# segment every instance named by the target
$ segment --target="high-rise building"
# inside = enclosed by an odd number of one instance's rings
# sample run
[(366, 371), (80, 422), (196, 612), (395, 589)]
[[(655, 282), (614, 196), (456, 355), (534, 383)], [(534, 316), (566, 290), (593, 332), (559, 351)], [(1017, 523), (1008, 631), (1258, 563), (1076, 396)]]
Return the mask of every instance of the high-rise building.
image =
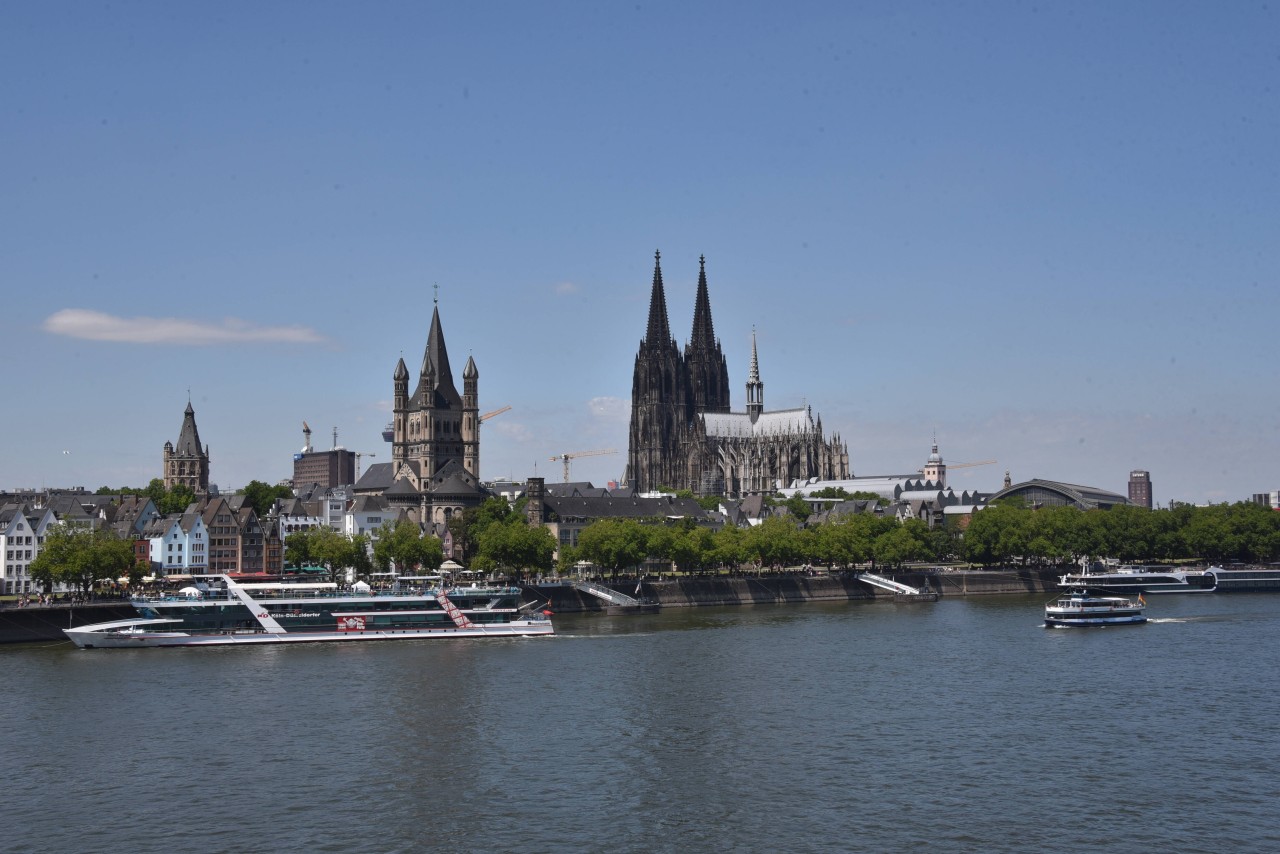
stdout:
[(1133, 470), (1130, 474), (1128, 485), (1128, 497), (1131, 504), (1144, 507), (1149, 509), (1153, 507), (1151, 482), (1149, 472), (1145, 470)]
[(340, 447), (326, 451), (305, 451), (294, 455), (293, 483), (296, 488), (309, 484), (318, 484), (322, 487), (327, 488), (354, 484), (355, 480), (355, 453)]

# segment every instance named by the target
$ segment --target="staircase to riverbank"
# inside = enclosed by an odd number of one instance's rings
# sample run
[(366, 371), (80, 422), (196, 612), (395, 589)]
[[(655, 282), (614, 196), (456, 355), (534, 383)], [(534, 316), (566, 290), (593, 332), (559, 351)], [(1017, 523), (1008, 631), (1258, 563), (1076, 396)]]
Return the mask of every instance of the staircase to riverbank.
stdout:
[(894, 593), (896, 601), (938, 601), (939, 595), (936, 591), (915, 588), (905, 584), (871, 573), (863, 572), (856, 575), (858, 579), (874, 586)]
[(602, 600), (611, 605), (637, 606), (641, 604), (640, 600), (628, 595), (600, 585), (584, 581), (572, 581), (571, 586), (582, 592)]

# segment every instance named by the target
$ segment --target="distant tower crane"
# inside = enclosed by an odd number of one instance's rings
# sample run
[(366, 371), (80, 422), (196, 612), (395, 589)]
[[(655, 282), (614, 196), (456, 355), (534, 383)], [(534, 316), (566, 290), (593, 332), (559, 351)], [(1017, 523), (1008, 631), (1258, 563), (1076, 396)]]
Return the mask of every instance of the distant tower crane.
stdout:
[(951, 463), (947, 464), (949, 468), (958, 468), (979, 466), (995, 464), (999, 461), (996, 460), (985, 460), (987, 461), (971, 462)]
[(512, 407), (508, 405), (479, 416), (478, 423), (482, 424), (489, 419), (510, 410)]
[(359, 481), (360, 473), (360, 461), (363, 456), (376, 457), (376, 453), (362, 452), (354, 452), (355, 460), (355, 467), (354, 478), (357, 483)]
[(569, 452), (557, 455), (550, 458), (551, 461), (563, 460), (563, 470), (564, 482), (568, 483), (570, 479), (570, 463), (572, 459), (583, 457), (614, 454), (619, 452), (615, 449), (601, 449), (579, 452)]
[[(963, 468), (988, 465), (997, 463), (997, 460), (985, 460), (987, 461), (971, 462), (947, 463), (946, 466), (949, 469)], [(917, 472), (923, 473), (925, 469), (917, 469)]]

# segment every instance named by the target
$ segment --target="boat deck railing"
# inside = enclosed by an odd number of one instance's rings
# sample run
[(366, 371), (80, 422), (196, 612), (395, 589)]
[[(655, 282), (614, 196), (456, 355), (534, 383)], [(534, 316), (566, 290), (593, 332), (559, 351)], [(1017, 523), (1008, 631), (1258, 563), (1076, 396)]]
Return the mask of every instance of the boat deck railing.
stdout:
[[(348, 590), (323, 590), (305, 589), (291, 590), (286, 587), (275, 590), (251, 590), (252, 599), (259, 601), (307, 599), (324, 600), (336, 600), (377, 597), (434, 597), (441, 592), (441, 588), (413, 588), (396, 591), (390, 590), (374, 590), (363, 592)], [(230, 591), (224, 588), (215, 588), (197, 595), (183, 595), (175, 593), (151, 594), (136, 594), (129, 598), (134, 602), (190, 602), (235, 600)], [(496, 596), (521, 594), (519, 587), (456, 587), (443, 590), (447, 596), (454, 597)]]

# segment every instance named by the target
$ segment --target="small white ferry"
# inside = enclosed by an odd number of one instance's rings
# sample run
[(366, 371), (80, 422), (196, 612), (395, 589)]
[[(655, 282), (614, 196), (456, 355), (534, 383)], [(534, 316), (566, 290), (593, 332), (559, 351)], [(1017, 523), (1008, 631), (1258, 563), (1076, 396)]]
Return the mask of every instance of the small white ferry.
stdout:
[(1081, 587), (1045, 605), (1044, 626), (1049, 627), (1083, 627), (1146, 623), (1145, 602), (1141, 594), (1136, 598), (1096, 596)]
[(541, 636), (554, 634), (549, 611), (542, 611), (533, 603), (522, 604), (519, 587), (473, 585), (453, 588), (400, 586), (390, 591), (374, 591), (360, 581), (351, 590), (340, 590), (334, 583), (239, 583), (224, 575), (219, 586), (206, 591), (193, 588), (162, 596), (136, 596), (132, 601), (139, 617), (64, 629), (69, 639), (82, 649), (221, 645), (432, 638)]

